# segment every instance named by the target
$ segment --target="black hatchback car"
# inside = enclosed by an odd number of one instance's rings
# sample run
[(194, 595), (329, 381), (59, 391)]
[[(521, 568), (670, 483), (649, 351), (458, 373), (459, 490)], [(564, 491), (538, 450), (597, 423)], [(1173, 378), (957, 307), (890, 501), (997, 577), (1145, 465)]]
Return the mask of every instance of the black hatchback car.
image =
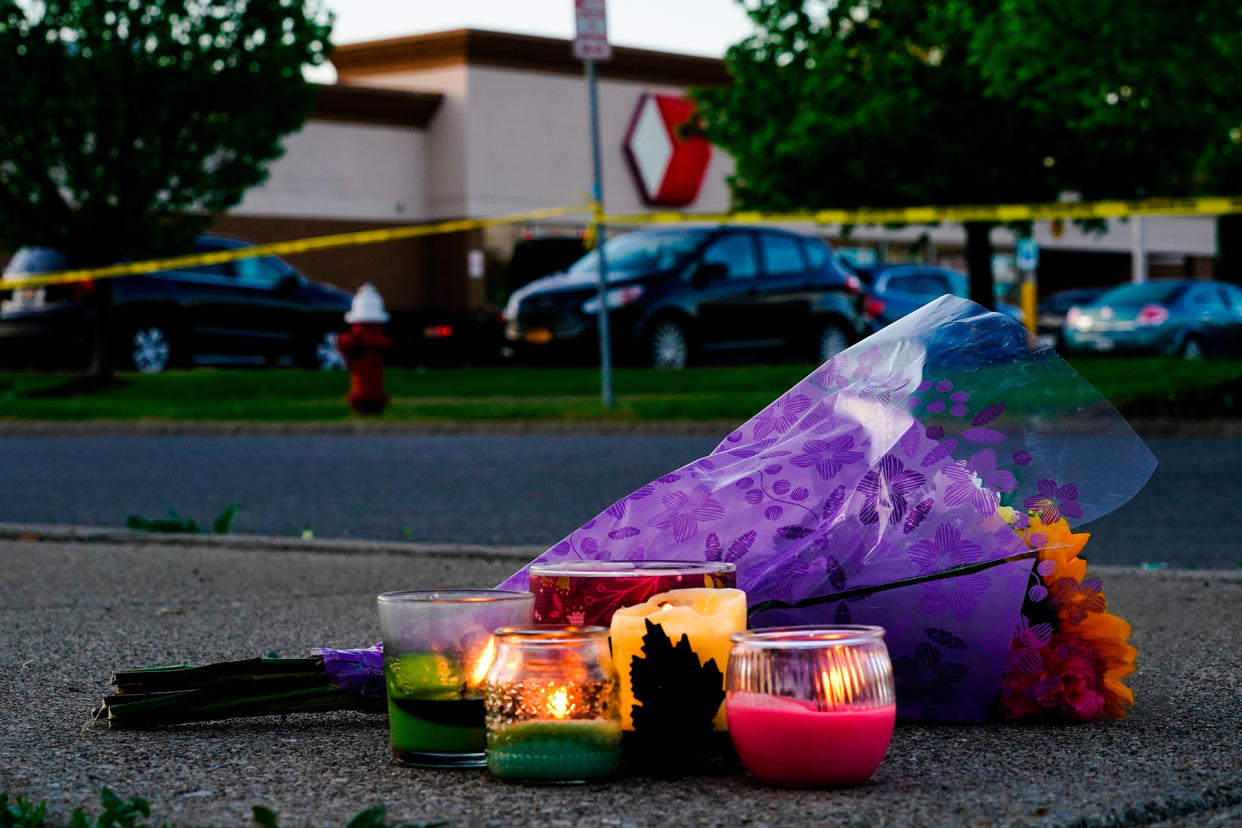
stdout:
[[(794, 348), (815, 361), (823, 361), (860, 339), (864, 332), (861, 283), (824, 241), (777, 229), (740, 227), (657, 229), (622, 234), (608, 240), (604, 248), (608, 273), (607, 301), (613, 340), (620, 356), (664, 368), (682, 368), (702, 351), (777, 347)], [(562, 272), (535, 281), (513, 293), (504, 312), (506, 342), (517, 354), (531, 356), (594, 354), (597, 342), (599, 252), (593, 251)]]
[[(177, 364), (294, 364), (310, 368), (330, 369), (343, 366), (335, 338), (353, 298), (344, 291), (309, 281), (280, 258), (265, 256), (218, 264), (113, 279), (113, 347), (121, 364), (143, 373), (157, 373)], [(0, 306), (0, 358), (4, 363), (53, 367), (76, 367), (88, 360), (93, 338), (93, 283), (85, 282), (13, 290)], [(22, 248), (8, 265), (0, 286), (30, 274), (65, 269), (70, 265), (59, 252), (42, 248)], [(248, 246), (247, 242), (216, 236), (198, 237), (194, 252), (211, 252)]]

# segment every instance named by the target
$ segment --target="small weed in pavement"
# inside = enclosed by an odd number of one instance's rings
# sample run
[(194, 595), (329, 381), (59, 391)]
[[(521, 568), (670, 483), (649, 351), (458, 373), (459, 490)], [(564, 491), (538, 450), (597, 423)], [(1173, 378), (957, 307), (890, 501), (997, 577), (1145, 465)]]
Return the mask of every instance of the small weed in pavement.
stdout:
[[(123, 800), (108, 788), (104, 787), (101, 794), (102, 812), (93, 820), (80, 808), (74, 810), (69, 828), (157, 828), (147, 821), (150, 817), (150, 806), (146, 800), (138, 798)], [(8, 793), (0, 793), (0, 828), (50, 828), (45, 824), (46, 803), (41, 802), (37, 805), (20, 796), (11, 801)], [(342, 828), (434, 828), (448, 824), (447, 819), (421, 823), (407, 823), (391, 826), (385, 821), (386, 807), (381, 804), (358, 813)], [(279, 828), (277, 815), (272, 809), (256, 805), (253, 809), (254, 822), (262, 828)], [(159, 823), (158, 828), (178, 828), (174, 823)]]
[[(170, 533), (199, 534), (204, 531), (195, 521), (183, 519), (175, 510), (170, 509), (168, 518), (160, 519), (149, 519), (133, 514), (127, 516), (125, 524), (128, 528), (136, 530)], [(220, 535), (227, 534), (239, 509), (238, 503), (231, 503), (215, 519), (212, 524), (212, 533)]]

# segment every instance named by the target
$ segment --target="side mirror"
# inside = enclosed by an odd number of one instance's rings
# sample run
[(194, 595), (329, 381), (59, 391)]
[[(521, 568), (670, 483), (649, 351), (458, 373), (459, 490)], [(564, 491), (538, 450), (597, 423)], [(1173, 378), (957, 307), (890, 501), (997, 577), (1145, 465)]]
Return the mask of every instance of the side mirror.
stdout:
[(695, 271), (691, 279), (692, 286), (702, 288), (712, 281), (726, 278), (729, 274), (729, 270), (727, 265), (723, 263), (705, 263), (700, 265)]
[(298, 276), (291, 274), (286, 274), (280, 281), (277, 286), (277, 292), (283, 295), (292, 295), (297, 293), (301, 287), (301, 281)]

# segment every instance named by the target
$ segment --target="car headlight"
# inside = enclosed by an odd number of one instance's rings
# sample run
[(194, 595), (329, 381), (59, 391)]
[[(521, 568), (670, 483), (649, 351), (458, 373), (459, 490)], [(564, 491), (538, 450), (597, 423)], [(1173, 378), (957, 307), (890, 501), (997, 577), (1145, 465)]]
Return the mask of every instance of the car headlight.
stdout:
[[(609, 309), (615, 309), (635, 302), (643, 294), (643, 287), (638, 284), (624, 287), (612, 289), (605, 293), (605, 300)], [(600, 306), (598, 295), (584, 302), (581, 307), (582, 312), (589, 314), (598, 313)]]

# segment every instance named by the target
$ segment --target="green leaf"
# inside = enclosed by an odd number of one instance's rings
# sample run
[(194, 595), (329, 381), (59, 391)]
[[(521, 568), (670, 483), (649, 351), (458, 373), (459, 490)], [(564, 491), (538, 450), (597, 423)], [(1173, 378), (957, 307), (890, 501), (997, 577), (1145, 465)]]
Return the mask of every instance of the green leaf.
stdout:
[(279, 828), (276, 813), (271, 809), (264, 806), (254, 806), (252, 810), (253, 818), (254, 822), (263, 828)]
[(386, 828), (385, 816), (386, 812), (386, 805), (380, 804), (369, 809), (362, 811), (352, 818), (344, 828)]
[(239, 509), (238, 503), (231, 503), (218, 515), (213, 523), (213, 532), (220, 535), (226, 534), (230, 531), (231, 525)]
[(16, 797), (13, 806), (8, 805), (8, 793), (0, 793), (0, 828), (40, 828), (44, 823), (44, 818), (46, 810), (46, 802), (40, 802), (37, 806), (24, 797)]

